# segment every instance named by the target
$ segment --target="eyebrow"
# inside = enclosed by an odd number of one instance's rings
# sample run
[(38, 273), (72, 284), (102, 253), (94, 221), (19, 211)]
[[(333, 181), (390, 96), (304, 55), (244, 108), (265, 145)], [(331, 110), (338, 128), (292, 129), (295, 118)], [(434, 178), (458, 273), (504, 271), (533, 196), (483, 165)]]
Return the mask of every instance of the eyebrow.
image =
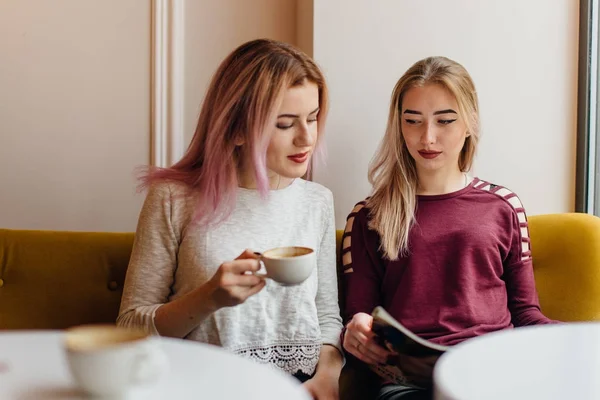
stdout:
[[(299, 118), (299, 115), (295, 114), (282, 114), (277, 117), (278, 118)], [(311, 115), (317, 113), (320, 109), (320, 107), (317, 107), (316, 109), (309, 113), (309, 115)]]
[[(442, 110), (434, 112), (433, 115), (449, 114), (450, 113), (457, 114), (457, 112), (451, 109), (444, 109), (446, 110)], [(404, 112), (404, 114), (412, 114), (417, 115), (421, 115), (423, 114), (419, 111), (408, 109), (407, 108)]]
[(452, 109), (444, 109), (446, 110), (442, 110), (434, 112), (434, 115), (447, 114), (451, 113), (456, 114), (458, 113)]

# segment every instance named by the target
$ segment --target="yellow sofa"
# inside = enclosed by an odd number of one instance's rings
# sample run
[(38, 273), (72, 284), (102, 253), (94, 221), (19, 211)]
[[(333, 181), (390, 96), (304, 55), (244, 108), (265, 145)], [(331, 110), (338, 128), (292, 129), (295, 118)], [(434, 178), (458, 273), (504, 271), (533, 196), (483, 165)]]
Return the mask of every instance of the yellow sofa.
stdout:
[[(84, 323), (114, 323), (118, 312), (124, 279), (134, 237), (133, 233), (93, 233), (13, 230), (0, 229), (0, 329), (61, 329)], [(543, 312), (551, 318), (566, 321), (600, 320), (600, 218), (584, 214), (573, 214), (533, 215), (529, 218), (536, 280)], [(340, 378), (340, 398), (346, 400), (372, 398), (376, 387), (372, 372), (363, 366), (348, 362)], [(344, 300), (344, 287), (340, 284), (340, 300)], [(338, 250), (342, 232), (338, 230)]]
[[(12, 230), (0, 229), (0, 329), (60, 329), (84, 323), (112, 323), (116, 319), (126, 270), (133, 241), (133, 233), (96, 233)], [(567, 321), (600, 320), (600, 218), (585, 214), (567, 213), (531, 216), (529, 220), (536, 281), (543, 311), (550, 318)], [(338, 249), (341, 233), (338, 231)], [(340, 290), (343, 299), (343, 286)]]

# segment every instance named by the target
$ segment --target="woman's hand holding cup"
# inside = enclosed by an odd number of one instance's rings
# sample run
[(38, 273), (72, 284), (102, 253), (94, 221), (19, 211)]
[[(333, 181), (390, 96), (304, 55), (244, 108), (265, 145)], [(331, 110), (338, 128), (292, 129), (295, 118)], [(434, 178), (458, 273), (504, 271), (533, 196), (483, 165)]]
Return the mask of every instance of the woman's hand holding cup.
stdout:
[(258, 256), (249, 250), (246, 250), (234, 260), (221, 264), (214, 276), (207, 283), (215, 309), (233, 306), (243, 303), (247, 299), (257, 293), (265, 287), (265, 279), (254, 274), (261, 268)]

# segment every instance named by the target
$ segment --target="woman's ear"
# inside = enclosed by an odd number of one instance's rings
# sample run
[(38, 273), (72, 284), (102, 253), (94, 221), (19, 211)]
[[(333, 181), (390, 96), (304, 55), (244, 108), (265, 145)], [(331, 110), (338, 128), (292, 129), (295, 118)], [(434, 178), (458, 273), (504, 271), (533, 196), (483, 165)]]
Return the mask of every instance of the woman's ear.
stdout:
[(238, 147), (241, 146), (245, 144), (245, 140), (243, 136), (241, 135), (237, 135), (234, 140), (234, 145)]

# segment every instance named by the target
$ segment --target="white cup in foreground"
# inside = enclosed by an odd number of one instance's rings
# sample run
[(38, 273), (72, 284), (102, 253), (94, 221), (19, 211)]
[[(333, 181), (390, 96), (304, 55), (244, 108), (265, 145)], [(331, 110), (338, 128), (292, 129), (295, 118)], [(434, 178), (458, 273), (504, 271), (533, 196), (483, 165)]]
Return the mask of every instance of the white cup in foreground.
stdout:
[(152, 340), (151, 335), (143, 331), (108, 325), (87, 325), (66, 329), (64, 344), (66, 356), (71, 373), (79, 387), (90, 395), (101, 397), (116, 398), (124, 396), (133, 385), (149, 382), (159, 377), (167, 369), (167, 360), (156, 342)]
[(259, 255), (265, 267), (266, 274), (258, 274), (256, 275), (267, 277), (283, 285), (296, 285), (305, 281), (311, 274), (316, 264), (316, 256), (314, 250), (306, 247), (290, 246), (292, 247), (281, 247), (268, 250)]

